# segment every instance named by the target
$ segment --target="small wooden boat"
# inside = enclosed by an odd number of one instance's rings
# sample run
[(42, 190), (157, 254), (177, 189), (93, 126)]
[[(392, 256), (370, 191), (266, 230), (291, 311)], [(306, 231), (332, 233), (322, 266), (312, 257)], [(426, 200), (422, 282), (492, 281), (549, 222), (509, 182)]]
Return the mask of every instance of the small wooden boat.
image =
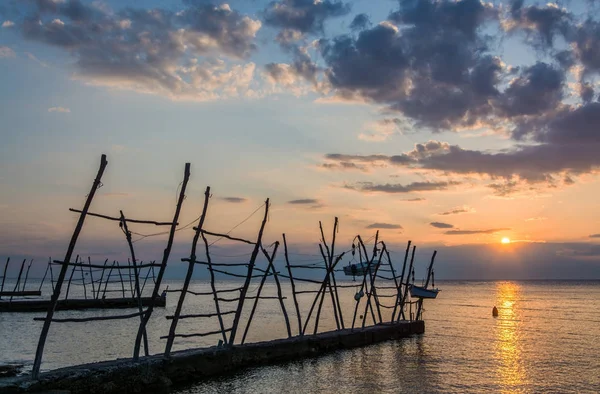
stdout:
[[(353, 276), (353, 277), (366, 275), (365, 274), (369, 271), (367, 264), (361, 263), (357, 263), (359, 264), (350, 264), (346, 266), (343, 267), (344, 274), (347, 276)], [(377, 263), (372, 263), (371, 266), (370, 270), (374, 270), (377, 265)]]
[(409, 289), (410, 291), (411, 297), (416, 298), (421, 298), (434, 299), (437, 297), (439, 290), (437, 289), (426, 289), (426, 288), (413, 285), (409, 285)]

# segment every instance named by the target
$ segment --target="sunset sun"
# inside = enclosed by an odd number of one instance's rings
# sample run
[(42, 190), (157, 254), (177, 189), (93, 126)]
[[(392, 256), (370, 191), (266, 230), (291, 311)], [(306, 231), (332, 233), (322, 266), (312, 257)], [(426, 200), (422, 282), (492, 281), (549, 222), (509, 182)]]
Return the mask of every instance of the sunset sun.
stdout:
[(509, 238), (505, 237), (503, 239), (502, 237), (501, 243), (504, 244), (509, 244), (511, 242)]

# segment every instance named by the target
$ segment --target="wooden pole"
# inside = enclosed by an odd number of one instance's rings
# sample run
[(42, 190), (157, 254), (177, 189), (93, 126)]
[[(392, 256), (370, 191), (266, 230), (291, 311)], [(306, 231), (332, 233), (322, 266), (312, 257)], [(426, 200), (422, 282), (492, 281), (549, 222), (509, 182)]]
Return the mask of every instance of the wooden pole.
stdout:
[(49, 258), (50, 270), (50, 275), (52, 291), (54, 292), (55, 288), (53, 275), (53, 271), (51, 262), (51, 258)]
[(269, 206), (269, 198), (265, 202), (265, 212), (253, 251), (250, 258), (248, 269), (245, 281), (241, 291), (231, 331), (228, 343), (229, 346), (233, 346), (241, 315), (246, 294), (251, 281), (256, 258), (257, 258), (261, 245), (263, 233), (267, 222)]
[(100, 184), (101, 178), (105, 169), (107, 164), (106, 155), (102, 155), (101, 160), (100, 167), (89, 193), (68, 247), (67, 251), (63, 260), (66, 263), (61, 266), (61, 270), (57, 279), (57, 283), (52, 296), (50, 305), (48, 308), (47, 315), (39, 339), (32, 371), (32, 379), (38, 379), (44, 348), (51, 322), (60, 294), (61, 287), (68, 268), (67, 264), (70, 260), (78, 238), (84, 223), (87, 212), (95, 194)]
[[(428, 287), (432, 272), (432, 270), (437, 251), (434, 251), (428, 268), (426, 281), (425, 284), (424, 288)], [(423, 303), (423, 299), (421, 297), (418, 302), (416, 317), (416, 320), (420, 320), (421, 318), (422, 307)]]
[[(202, 213), (195, 231), (191, 249), (188, 267), (184, 282), (173, 317), (169, 331), (164, 353), (165, 358), (169, 359), (175, 336), (177, 324), (180, 316), (185, 298), (187, 294), (190, 282), (192, 277), (195, 264), (197, 244), (202, 230), (206, 215), (210, 196), (210, 187), (207, 187), (204, 194), (204, 203)], [(216, 295), (213, 290), (213, 295), (217, 304)], [(226, 336), (224, 340), (226, 342)]]
[[(335, 297), (335, 301), (337, 305), (339, 317), (342, 329), (345, 329), (345, 326), (343, 317), (342, 310), (339, 299), (339, 295), (337, 289), (337, 284), (335, 276), (335, 271), (332, 271), (331, 276), (331, 280), (333, 283), (334, 293)], [(335, 217), (332, 238), (331, 255), (329, 264), (331, 265), (333, 263), (333, 259), (335, 254), (335, 247), (336, 235), (338, 231), (339, 225), (338, 217)], [(336, 307), (334, 304), (334, 309)]]
[[(391, 321), (394, 321), (398, 308), (398, 307), (402, 300), (402, 287), (404, 279), (406, 265), (408, 257), (408, 255), (410, 251), (411, 242), (409, 239), (405, 253), (405, 256), (403, 262), (403, 266), (399, 284), (398, 287), (397, 293), (398, 295), (392, 316)], [(401, 307), (400, 314), (404, 317), (404, 313)], [(389, 257), (389, 252), (388, 255)]]
[[(20, 268), (17, 281), (13, 290), (13, 292), (17, 292), (15, 291), (19, 290), (19, 286), (25, 263), (26, 263), (26, 259), (24, 259)], [(13, 297), (11, 294), (10, 300), (12, 301)]]
[(40, 285), (38, 291), (40, 291), (41, 292), (43, 285), (44, 282), (48, 273), (49, 269), (51, 265), (51, 261), (49, 261), (44, 275), (40, 283)]
[[(69, 298), (68, 297), (69, 292), (71, 284), (72, 279), (76, 268), (76, 266), (73, 266), (72, 269), (71, 274), (69, 278), (67, 287), (65, 295), (65, 299)], [(77, 255), (76, 258), (75, 263), (79, 262), (78, 261), (79, 255)], [(66, 264), (66, 261), (65, 263), (62, 264)]]
[[(138, 311), (140, 314), (140, 319), (143, 323), (143, 309), (141, 299), (141, 293), (139, 279), (136, 256), (135, 251), (133, 247), (131, 233), (128, 229), (128, 225), (122, 210), (120, 210), (120, 216), (121, 220), (120, 225), (121, 228), (125, 234), (131, 256), (131, 261), (133, 266), (133, 270), (135, 286), (135, 296), (138, 302)], [(144, 328), (143, 335), (143, 339), (145, 356), (149, 355), (148, 341), (147, 337), (147, 333)], [(131, 270), (128, 270), (128, 276), (130, 279), (130, 286), (131, 284)]]
[(292, 272), (289, 261), (288, 250), (287, 246), (286, 237), (283, 233), (284, 251), (285, 259), (288, 272), (291, 285), (293, 299), (295, 307), (298, 324), (298, 335), (303, 336), (302, 328), (302, 324), (299, 306), (296, 293)]
[(106, 293), (108, 284), (110, 283), (110, 280), (114, 266), (116, 265), (116, 261), (113, 261), (113, 264), (112, 264), (107, 277), (104, 288), (102, 297), (104, 300)]
[(33, 259), (31, 259), (27, 269), (23, 284), (22, 290), (25, 291), (25, 287), (27, 282), (30, 269), (33, 262)]
[[(360, 290), (362, 293), (365, 290), (370, 291), (367, 288), (367, 274), (371, 274), (371, 266), (375, 256), (369, 257), (367, 253), (366, 248), (359, 234), (355, 237), (358, 239), (359, 258), (362, 267), (362, 262), (363, 258), (361, 254), (361, 248), (365, 258), (367, 262), (367, 265), (363, 277)], [(352, 325), (352, 329), (354, 329), (358, 309), (360, 302), (360, 297), (356, 302), (353, 317)], [(371, 306), (371, 313), (374, 323), (376, 320), (373, 309)], [(375, 237), (375, 248), (378, 242), (378, 230)], [(363, 316), (363, 319), (366, 319), (366, 316)]]
[(86, 288), (85, 277), (83, 269), (83, 266), (80, 266), (80, 270), (81, 274), (82, 283), (84, 291), (84, 298), (87, 299), (87, 292)]
[[(338, 331), (341, 327), (338, 315), (337, 307), (331, 284), (328, 276), (326, 276), (326, 287), (329, 291), (332, 303), (333, 313), (334, 311), (334, 317), (336, 325)], [(324, 261), (326, 267), (329, 268), (329, 257), (326, 257), (321, 244), (319, 244), (319, 249)], [(321, 310), (324, 298), (322, 295), (321, 301), (317, 310), (316, 319), (315, 325), (318, 326)], [(328, 256), (330, 253), (329, 248), (327, 252)], [(315, 332), (316, 335), (316, 329)]]
[(118, 261), (116, 262), (117, 266), (117, 271), (119, 275), (120, 282), (122, 289), (122, 297), (125, 298), (126, 298), (125, 294), (125, 290), (123, 277), (122, 275), (120, 263)]
[[(379, 267), (380, 267), (383, 254), (383, 247), (379, 254), (378, 261), (371, 276), (370, 281), (369, 291), (367, 291), (367, 299), (364, 312), (365, 317), (369, 307), (372, 309), (371, 301), (371, 297), (375, 298), (376, 306), (378, 303), (375, 284), (376, 277)], [(373, 256), (373, 260), (377, 254), (377, 244), (375, 244), (374, 249)], [(380, 310), (378, 310), (379, 323), (382, 323), (382, 318)], [(366, 319), (363, 319), (362, 326), (364, 328), (366, 323)], [(377, 321), (374, 321), (374, 324), (377, 324)]]
[(99, 298), (102, 285), (107, 263), (108, 259), (105, 259), (104, 265), (103, 266), (101, 275), (98, 286), (98, 290), (95, 297), (97, 299)]
[[(262, 290), (267, 277), (272, 267), (272, 260), (275, 256), (280, 242), (276, 242), (273, 252), (271, 256), (262, 248), (261, 248), (266, 257), (269, 262), (267, 268), (264, 272), (259, 285), (257, 292), (248, 320), (247, 324), (242, 337), (241, 344), (244, 344), (247, 334), (251, 325), (252, 320), (259, 301)], [(289, 323), (288, 325), (288, 331), (289, 329)], [(274, 268), (273, 266), (273, 271), (275, 271)]]
[(413, 248), (411, 258), (409, 265), (409, 268), (407, 273), (403, 296), (400, 305), (400, 309), (401, 313), (397, 316), (399, 321), (401, 316), (405, 319), (406, 319), (406, 317), (404, 313), (404, 307), (408, 293), (409, 283), (409, 279), (410, 273), (413, 267), (414, 257), (415, 256), (416, 246), (413, 246)]
[(218, 294), (216, 289), (215, 280), (214, 270), (212, 264), (212, 260), (209, 251), (209, 244), (205, 234), (201, 233), (202, 240), (205, 246), (205, 252), (208, 265), (207, 267), (210, 274), (210, 278), (211, 290), (213, 294), (213, 298), (215, 303), (215, 308), (217, 315), (223, 339), (224, 344), (227, 344), (227, 340), (226, 331), (222, 317), (220, 309), (219, 300)]
[(176, 229), (188, 182), (190, 175), (190, 163), (185, 163), (184, 177), (177, 202), (174, 218), (171, 225), (167, 245), (163, 253), (163, 257), (155, 285), (153, 290), (152, 297), (153, 302), (149, 305), (138, 330), (135, 343), (133, 358), (136, 362), (139, 358), (139, 350), (141, 343), (143, 331), (145, 332), (147, 324), (152, 314), (154, 306), (154, 302), (159, 298), (159, 290), (166, 268), (173, 243)]
[(91, 258), (88, 256), (89, 271), (90, 279), (92, 286), (92, 299), (95, 298), (95, 293), (96, 293), (95, 289), (95, 285), (94, 281), (92, 268), (91, 265)]
[[(8, 267), (10, 262), (10, 257), (7, 257), (6, 265), (5, 266), (3, 271), (2, 282), (0, 288), (0, 293), (4, 291), (4, 286), (6, 278), (7, 272)], [(1, 295), (0, 297), (1, 299)]]

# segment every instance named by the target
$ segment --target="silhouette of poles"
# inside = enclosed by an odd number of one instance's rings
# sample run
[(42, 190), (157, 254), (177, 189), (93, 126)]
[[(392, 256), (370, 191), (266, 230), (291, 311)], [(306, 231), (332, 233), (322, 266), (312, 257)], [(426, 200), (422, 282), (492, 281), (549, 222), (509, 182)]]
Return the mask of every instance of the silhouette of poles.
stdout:
[(301, 318), (299, 306), (296, 293), (295, 285), (289, 260), (288, 251), (285, 233), (283, 234), (284, 252), (286, 264), (287, 269), (291, 285), (293, 300), (295, 308), (297, 318), (298, 326), (298, 335), (302, 336), (303, 335)]

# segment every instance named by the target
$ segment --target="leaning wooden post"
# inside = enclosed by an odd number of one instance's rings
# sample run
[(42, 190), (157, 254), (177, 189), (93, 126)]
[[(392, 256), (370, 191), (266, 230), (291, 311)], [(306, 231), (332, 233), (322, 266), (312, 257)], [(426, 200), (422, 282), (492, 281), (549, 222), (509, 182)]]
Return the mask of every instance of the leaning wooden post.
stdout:
[[(336, 301), (340, 321), (342, 330), (346, 328), (345, 327), (342, 310), (339, 300), (339, 295), (337, 289), (337, 284), (335, 276), (335, 271), (332, 271), (331, 276), (331, 281), (333, 282), (333, 286), (335, 298), (335, 303)], [(338, 229), (339, 224), (337, 216), (335, 217), (334, 224), (332, 239), (330, 260), (329, 262), (330, 266), (333, 262), (333, 260), (335, 253), (335, 246), (336, 236)], [(334, 304), (334, 309), (336, 307)]]
[[(434, 252), (431, 259), (429, 267), (428, 266), (427, 276), (424, 288), (428, 287), (431, 276), (433, 266), (437, 251), (434, 251)], [(421, 297), (418, 302), (418, 306), (416, 316), (416, 320), (420, 320), (421, 316), (423, 301)]]
[[(175, 338), (176, 328), (183, 305), (193, 273), (194, 267), (196, 263), (196, 254), (197, 244), (202, 230), (206, 215), (210, 194), (210, 187), (206, 187), (203, 209), (197, 227), (195, 228), (195, 232), (193, 240), (188, 264), (188, 268), (181, 291), (175, 312), (174, 312), (164, 353), (164, 358), (169, 358), (173, 343)], [(216, 301), (216, 294), (213, 293)], [(224, 340), (226, 341), (226, 336)]]
[[(334, 318), (336, 323), (337, 331), (341, 328), (337, 310), (337, 307), (330, 280), (328, 275), (325, 279), (326, 281), (326, 286), (329, 290), (330, 295), (332, 303), (333, 313), (334, 311)], [(324, 294), (322, 295), (321, 301), (317, 310), (315, 327), (319, 326), (318, 325), (321, 311), (324, 298)], [(325, 265), (328, 270), (330, 266), (328, 257), (326, 257), (321, 244), (319, 244), (319, 248), (325, 264)], [(327, 252), (328, 256), (330, 253), (329, 248)], [(315, 329), (315, 335), (316, 333), (316, 328)]]
[(405, 285), (404, 292), (400, 305), (400, 309), (401, 313), (398, 316), (398, 320), (400, 320), (401, 315), (405, 320), (406, 318), (404, 311), (404, 307), (408, 293), (410, 273), (413, 267), (414, 258), (416, 249), (416, 246), (413, 246), (412, 254), (411, 259), (409, 264), (409, 268), (406, 276), (406, 280)]
[[(10, 257), (8, 257), (7, 260), (6, 264), (3, 271), (2, 282), (0, 288), (0, 292), (1, 294), (4, 290), (4, 286), (7, 273), (7, 271), (10, 261)], [(1, 295), (0, 297), (1, 299)]]
[(160, 296), (159, 291), (172, 247), (180, 213), (190, 175), (190, 163), (185, 163), (184, 177), (177, 202), (176, 208), (169, 234), (167, 245), (164, 251), (162, 260), (157, 278), (152, 295), (152, 301), (148, 307), (144, 316), (144, 318), (140, 324), (135, 342), (133, 358), (136, 362), (139, 358), (139, 353), (143, 332), (145, 332), (147, 324), (152, 314), (155, 303)]
[(94, 299), (96, 294), (95, 287), (94, 279), (93, 277), (93, 273), (91, 265), (91, 259), (88, 255), (89, 273), (92, 286), (92, 299)]
[(61, 289), (73, 251), (82, 228), (88, 211), (96, 191), (101, 183), (100, 181), (107, 164), (106, 155), (102, 155), (99, 169), (79, 218), (66, 253), (63, 262), (51, 300), (39, 339), (32, 371), (32, 379), (38, 379), (45, 344), (54, 312), (59, 298)]
[(105, 284), (103, 292), (102, 299), (104, 299), (106, 295), (107, 287), (110, 282), (110, 277), (111, 279), (112, 272), (116, 264), (116, 261), (113, 261), (113, 263), (110, 268)]
[(105, 272), (106, 268), (106, 265), (108, 261), (106, 258), (103, 266), (101, 275), (98, 286), (98, 290), (95, 297), (97, 299), (99, 298), (102, 285)]
[[(76, 266), (73, 266), (72, 269), (71, 274), (69, 278), (65, 295), (65, 299), (69, 298), (68, 297), (69, 292), (71, 284), (72, 279), (75, 271)], [(78, 262), (79, 255), (76, 256), (75, 264), (79, 263)]]
[(33, 263), (33, 259), (31, 259), (26, 272), (23, 284), (22, 290), (25, 291), (26, 284), (28, 279), (28, 277), (32, 263)]
[(218, 295), (216, 288), (215, 281), (215, 277), (213, 269), (212, 261), (209, 250), (209, 244), (207, 239), (204, 233), (200, 233), (202, 238), (205, 246), (205, 253), (208, 265), (207, 267), (209, 271), (210, 275), (211, 290), (213, 294), (213, 298), (215, 303), (215, 310), (217, 314), (218, 319), (220, 328), (222, 333), (223, 339), (224, 344), (227, 344), (227, 338), (224, 324), (220, 309)]
[(284, 250), (285, 259), (288, 272), (291, 285), (293, 299), (295, 307), (298, 324), (298, 335), (303, 336), (301, 317), (296, 293), (295, 286), (289, 260), (286, 238), (285, 234), (283, 234)]
[(55, 289), (54, 281), (53, 272), (52, 266), (51, 259), (51, 258), (49, 258), (50, 270), (50, 274), (51, 286), (53, 293)]
[(228, 343), (229, 346), (233, 346), (243, 307), (247, 291), (251, 281), (255, 262), (261, 247), (262, 237), (268, 216), (269, 204), (269, 198), (265, 202), (265, 212), (253, 251), (249, 262), (247, 275), (239, 297), (238, 305), (236, 310)]
[(84, 293), (84, 298), (87, 299), (87, 291), (86, 287), (84, 271), (83, 270), (83, 266), (80, 266), (80, 269), (82, 282)]
[[(409, 252), (410, 250), (411, 242), (409, 239), (407, 246), (403, 263), (403, 266), (401, 275), (399, 285), (397, 285), (397, 297), (392, 316), (391, 321), (394, 322), (398, 307), (402, 299), (402, 287), (404, 279), (406, 265)], [(400, 313), (403, 315), (403, 311), (401, 309)], [(388, 254), (388, 260), (389, 258), (389, 252)]]
[[(143, 309), (142, 305), (139, 278), (137, 266), (137, 262), (135, 252), (133, 247), (131, 233), (128, 229), (127, 222), (122, 210), (120, 210), (120, 226), (122, 230), (125, 234), (128, 245), (129, 246), (134, 273), (135, 291), (135, 297), (137, 298), (138, 306), (138, 311), (140, 314), (140, 319), (143, 323)], [(148, 343), (147, 334), (145, 328), (143, 332), (143, 337), (145, 356), (149, 355)], [(131, 270), (128, 270), (128, 276), (130, 279), (130, 285), (131, 283)]]
[(125, 298), (126, 298), (125, 293), (125, 289), (123, 277), (122, 275), (120, 263), (117, 260), (116, 264), (117, 266), (117, 271), (119, 275), (120, 282), (122, 289), (122, 297)]
[(41, 291), (43, 286), (43, 284), (47, 276), (49, 269), (51, 265), (50, 261), (49, 261), (44, 275), (40, 283), (40, 285), (38, 291), (42, 292)]
[[(21, 277), (23, 272), (24, 266), (26, 262), (26, 259), (24, 259), (20, 268), (17, 281), (13, 290), (13, 293), (17, 291), (18, 291)], [(13, 295), (11, 295), (10, 299), (12, 302), (13, 296)]]
[[(272, 267), (275, 272), (272, 262), (276, 254), (280, 242), (276, 242), (273, 252), (271, 256), (267, 253), (265, 249), (261, 247), (262, 250), (268, 261), (267, 267), (262, 276), (252, 308), (247, 322), (246, 327), (242, 336), (241, 344), (244, 344), (247, 334), (251, 325), (252, 320), (260, 298), (265, 281), (269, 274)], [(287, 325), (289, 331), (289, 321)]]
[[(367, 293), (367, 299), (364, 314), (365, 316), (370, 306), (372, 310), (371, 300), (371, 296), (375, 299), (376, 305), (378, 304), (375, 283), (379, 267), (380, 267), (383, 254), (383, 248), (379, 253), (378, 261), (374, 269), (370, 279), (370, 283), (369, 290)], [(382, 318), (380, 310), (378, 310), (379, 323), (382, 323)], [(377, 250), (377, 243), (374, 248), (373, 260), (376, 256)], [(362, 326), (364, 328), (366, 323), (366, 319), (363, 319)], [(377, 321), (374, 321), (374, 324), (377, 324)]]

